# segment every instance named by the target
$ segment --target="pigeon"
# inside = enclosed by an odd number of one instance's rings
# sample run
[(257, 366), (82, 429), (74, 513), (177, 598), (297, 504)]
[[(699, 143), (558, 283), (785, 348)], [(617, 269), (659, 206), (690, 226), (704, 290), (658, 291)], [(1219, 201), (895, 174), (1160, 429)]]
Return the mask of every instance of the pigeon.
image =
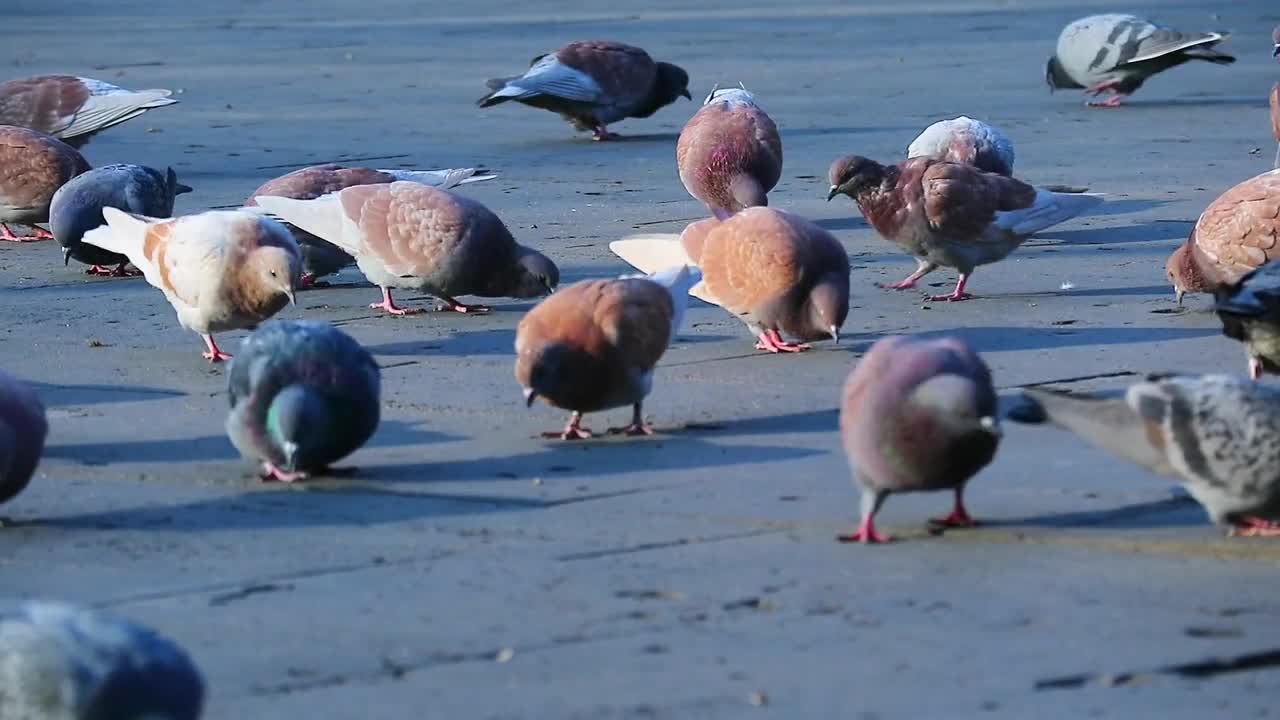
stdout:
[[(251, 194), (244, 206), (256, 207), (255, 196), (266, 195), (308, 200), (355, 185), (390, 183), (397, 180), (415, 182), (446, 189), (465, 184), (496, 179), (497, 175), (481, 174), (474, 168), (417, 171), (411, 170), (380, 170), (362, 167), (350, 167), (331, 163), (303, 168), (268, 181)], [(299, 289), (311, 287), (317, 278), (335, 273), (345, 267), (355, 264), (355, 258), (334, 245), (300, 229), (289, 226), (302, 251), (303, 271)]]
[(626, 276), (616, 279), (590, 279), (573, 283), (540, 302), (519, 323), (515, 339), (516, 361), (513, 373), (523, 389), (527, 407), (540, 397), (551, 405), (573, 411), (564, 431), (543, 434), (568, 440), (591, 438), (591, 431), (581, 426), (582, 414), (629, 405), (634, 409), (630, 426), (609, 429), (612, 434), (649, 435), (654, 430), (642, 420), (642, 404), (652, 387), (654, 368), (677, 334), (688, 299), (688, 290), (702, 277), (698, 269), (686, 265), (643, 276)]
[[(48, 222), (51, 199), (57, 190), (75, 176), (88, 170), (89, 166), (78, 151), (56, 138), (38, 131), (16, 126), (0, 125), (0, 196), (0, 239), (19, 242), (50, 238), (54, 235), (35, 224)], [(7, 224), (27, 225), (33, 229), (35, 235), (19, 236), (14, 234)]]
[(242, 210), (207, 211), (170, 220), (131, 214), (108, 206), (101, 210), (107, 224), (84, 235), (83, 242), (123, 255), (143, 273), (148, 283), (161, 290), (174, 308), (181, 325), (201, 335), (208, 349), (202, 356), (215, 363), (232, 357), (218, 348), (211, 333), (249, 328), (271, 317), (294, 300), (294, 290), (302, 268), (298, 247), (285, 227), (279, 222)]
[(831, 234), (796, 214), (765, 207), (750, 207), (722, 221), (712, 217), (692, 224), (680, 235), (639, 235), (610, 243), (610, 250), (643, 273), (686, 264), (700, 267), (704, 279), (690, 290), (694, 296), (721, 307), (738, 317), (758, 339), (755, 348), (773, 353), (803, 351), (810, 346), (786, 341), (781, 335), (782, 331), (803, 341), (830, 338), (838, 342), (838, 332), (847, 316), (850, 265), (845, 250)]
[(171, 90), (159, 89), (132, 91), (100, 80), (64, 75), (42, 75), (0, 82), (0, 124), (15, 125), (35, 129), (58, 138), (75, 148), (81, 148), (97, 132), (136, 117), (151, 109), (176, 104), (179, 100), (171, 99)]
[(904, 280), (881, 286), (894, 289), (911, 289), (919, 279), (940, 266), (955, 267), (960, 274), (955, 289), (951, 294), (930, 296), (931, 300), (960, 301), (972, 297), (965, 290), (967, 280), (977, 266), (1002, 260), (1034, 233), (1076, 216), (1103, 202), (1100, 194), (1055, 192), (964, 164), (921, 158), (909, 159), (887, 167), (864, 157), (852, 155), (835, 159), (829, 170), (830, 189), (827, 200), (843, 193), (854, 199), (865, 218), (878, 232), (916, 258), (918, 269)]
[(954, 509), (948, 516), (933, 521), (944, 526), (971, 526), (975, 524), (963, 504), (964, 485), (993, 459), (1001, 437), (996, 395), (989, 368), (969, 345), (957, 337), (924, 338), (896, 336), (878, 340), (852, 370), (843, 388), (839, 426), (842, 443), (849, 460), (855, 482), (861, 489), (861, 521), (856, 532), (838, 537), (845, 542), (880, 543), (890, 539), (875, 529), (874, 517), (887, 497), (894, 493), (951, 489), (954, 493)]
[(1244, 275), (1238, 282), (1218, 288), (1215, 294), (1215, 309), (1222, 323), (1225, 336), (1245, 343), (1248, 351), (1248, 371), (1251, 379), (1259, 380), (1264, 371), (1280, 375), (1280, 262), (1271, 261)]
[(1277, 144), (1277, 148), (1273, 164), (1273, 169), (1280, 168), (1280, 82), (1276, 82), (1269, 94), (1269, 114), (1272, 132)]
[(464, 305), (454, 298), (458, 295), (529, 298), (552, 292), (559, 280), (558, 267), (542, 253), (516, 243), (506, 226), (493, 212), (475, 200), (413, 182), (398, 182), (353, 186), (308, 201), (269, 196), (256, 196), (257, 204), (272, 215), (332, 243), (354, 256), (362, 273), (382, 290), (382, 302), (369, 305), (400, 316), (421, 310), (396, 307), (391, 296), (391, 288), (422, 289), (443, 300), (449, 309), (459, 312), (489, 312), (484, 305)]
[(324, 322), (275, 319), (263, 323), (244, 340), (228, 371), (228, 388), (231, 410), (225, 425), (229, 438), (243, 456), (262, 462), (263, 478), (292, 482), (326, 470), (330, 464), (352, 453), (370, 439), (380, 420), (380, 370), (370, 353), (351, 337)]
[(1118, 107), (1125, 96), (1132, 94), (1151, 76), (1194, 59), (1220, 64), (1235, 63), (1234, 57), (1217, 50), (1213, 47), (1230, 36), (1227, 32), (1184, 33), (1128, 14), (1100, 14), (1076, 20), (1065, 27), (1058, 38), (1055, 54), (1047, 61), (1045, 77), (1050, 90), (1080, 88), (1096, 97), (1103, 93), (1111, 93), (1106, 100), (1088, 102), (1089, 106)]
[[(171, 217), (176, 195), (192, 192), (192, 188), (179, 182), (173, 168), (167, 168), (164, 173), (146, 166), (127, 164), (112, 164), (88, 171), (78, 176), (58, 190), (53, 197), (50, 210), (50, 230), (63, 249), (64, 264), (73, 258), (91, 266), (86, 272), (92, 275), (124, 276), (128, 274), (125, 269), (129, 258), (82, 242), (86, 233), (104, 225), (103, 208), (110, 207), (154, 218)], [(115, 265), (115, 269), (106, 269), (107, 265)]]
[(477, 101), (478, 107), (485, 108), (511, 100), (558, 113), (579, 131), (592, 131), (594, 141), (617, 139), (617, 135), (607, 130), (607, 125), (629, 117), (647, 118), (679, 97), (690, 99), (687, 72), (674, 64), (654, 61), (643, 49), (612, 41), (576, 41), (533, 59), (528, 70), (522, 76), (489, 80), (486, 85), (493, 91)]
[(1247, 273), (1280, 255), (1280, 170), (1271, 170), (1244, 181), (1229, 189), (1211, 203), (1200, 215), (1187, 240), (1172, 253), (1165, 264), (1179, 306), (1185, 293), (1212, 293), (1225, 285), (1237, 282)]
[(0, 716), (6, 720), (197, 720), (202, 713), (205, 691), (203, 678), (189, 656), (174, 642), (149, 629), (106, 614), (61, 603), (47, 602), (28, 603), (16, 612), (0, 615)]
[(716, 88), (708, 95), (703, 105), (686, 124), (679, 135), (676, 154), (679, 177), (689, 194), (707, 206), (715, 217), (722, 219), (747, 207), (768, 205), (767, 194), (779, 181), (783, 162), (781, 140), (775, 124), (745, 88), (721, 89)]
[(1273, 40), (1273, 57), (1280, 57), (1280, 24), (1273, 29), (1272, 42)]
[(32, 477), (42, 454), (48, 429), (44, 406), (30, 387), (4, 371), (0, 371), (0, 504), (15, 497), (26, 488)]
[(1050, 423), (1072, 432), (1097, 447), (1163, 475), (1178, 478), (1193, 498), (1203, 505), (1213, 523), (1231, 525), (1233, 535), (1280, 535), (1280, 453), (1280, 389), (1229, 375), (1200, 376), (1151, 376), (1121, 392), (1079, 393), (1033, 388), (1023, 389), (1023, 402), (1007, 411), (1007, 420), (1030, 424)]
[(971, 165), (985, 171), (1011, 177), (1015, 155), (1012, 143), (999, 129), (985, 122), (961, 115), (953, 119), (935, 122), (923, 131), (909, 146), (907, 152), (907, 159), (921, 157)]

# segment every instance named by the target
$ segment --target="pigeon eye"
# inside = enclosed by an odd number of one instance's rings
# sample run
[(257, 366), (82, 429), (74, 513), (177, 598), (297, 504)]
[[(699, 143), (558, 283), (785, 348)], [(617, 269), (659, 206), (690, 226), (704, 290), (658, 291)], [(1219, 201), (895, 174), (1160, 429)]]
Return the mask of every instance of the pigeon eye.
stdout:
[(272, 270), (270, 271), (269, 271), (271, 276), (273, 277), (277, 277), (277, 275), (276, 271)]

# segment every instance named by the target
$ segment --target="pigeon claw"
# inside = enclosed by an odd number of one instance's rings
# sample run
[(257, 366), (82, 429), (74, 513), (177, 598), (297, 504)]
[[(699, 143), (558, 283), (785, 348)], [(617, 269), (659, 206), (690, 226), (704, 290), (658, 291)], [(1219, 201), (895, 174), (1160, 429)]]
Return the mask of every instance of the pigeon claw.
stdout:
[(1242, 519), (1230, 528), (1228, 535), (1239, 537), (1280, 537), (1280, 522), (1267, 520), (1251, 516)]
[(34, 227), (35, 235), (21, 236), (14, 234), (10, 228), (4, 223), (0, 223), (0, 239), (19, 243), (32, 242), (45, 238), (52, 238), (52, 234), (41, 235), (42, 228)]
[(620, 434), (630, 436), (638, 436), (653, 435), (655, 431), (652, 426), (642, 423), (633, 423), (623, 427), (613, 427), (608, 429), (608, 433), (614, 435)]
[(926, 295), (926, 299), (930, 301), (940, 302), (944, 301), (949, 302), (957, 302), (971, 299), (975, 296), (966, 292), (959, 291), (940, 295)]
[(916, 280), (912, 278), (907, 278), (900, 281), (892, 283), (875, 283), (876, 286), (883, 289), (892, 289), (899, 290), (912, 289), (916, 287)]
[(890, 536), (882, 534), (875, 530), (873, 523), (869, 520), (864, 522), (857, 530), (852, 533), (838, 535), (837, 540), (842, 543), (880, 544), (891, 542)]
[(786, 352), (787, 353), (797, 353), (810, 349), (809, 344), (798, 344), (785, 341), (775, 329), (764, 330), (759, 336), (759, 339), (755, 346), (756, 349), (768, 351), (774, 353)]
[(930, 518), (929, 523), (936, 526), (959, 528), (974, 527), (978, 525), (978, 521), (973, 518), (962, 508), (957, 508), (947, 515), (942, 517)]
[(475, 305), (466, 305), (452, 298), (443, 298), (443, 304), (437, 306), (437, 311), (449, 310), (460, 313), (479, 314), (487, 314), (491, 312), (491, 307), (477, 304)]
[(605, 125), (597, 125), (593, 130), (593, 135), (592, 139), (595, 141), (603, 141), (616, 140), (620, 138), (620, 135), (610, 132)]
[(562, 431), (549, 431), (541, 433), (542, 438), (552, 439), (573, 440), (585, 440), (593, 437), (593, 433), (589, 429), (578, 427), (567, 427)]
[(262, 466), (262, 473), (259, 478), (264, 482), (278, 481), (288, 483), (306, 479), (308, 474), (302, 471), (286, 471), (279, 468), (273, 464), (265, 461)]

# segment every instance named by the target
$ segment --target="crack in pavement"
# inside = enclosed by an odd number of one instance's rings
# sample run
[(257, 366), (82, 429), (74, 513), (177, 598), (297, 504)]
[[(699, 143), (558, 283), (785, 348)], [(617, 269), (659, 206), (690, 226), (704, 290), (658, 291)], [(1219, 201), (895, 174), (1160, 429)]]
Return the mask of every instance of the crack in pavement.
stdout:
[(1264, 670), (1280, 667), (1280, 648), (1221, 658), (1211, 658), (1161, 667), (1153, 670), (1107, 673), (1082, 674), (1037, 680), (1033, 687), (1035, 691), (1072, 689), (1079, 689), (1094, 683), (1109, 688), (1128, 685), (1159, 675), (1170, 675), (1193, 679), (1210, 679), (1218, 675)]
[(565, 554), (555, 558), (559, 562), (570, 562), (593, 559), (686, 546), (714, 543), (771, 535), (786, 532), (782, 529), (763, 529), (745, 532), (706, 537), (680, 538), (670, 541), (662, 541), (643, 543), (625, 547)]

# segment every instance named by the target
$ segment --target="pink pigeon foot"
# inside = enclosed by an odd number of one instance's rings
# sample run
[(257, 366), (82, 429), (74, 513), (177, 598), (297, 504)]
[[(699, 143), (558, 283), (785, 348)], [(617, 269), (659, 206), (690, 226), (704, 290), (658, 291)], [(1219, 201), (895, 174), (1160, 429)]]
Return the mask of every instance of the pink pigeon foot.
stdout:
[(879, 533), (875, 528), (873, 518), (869, 516), (863, 519), (858, 529), (854, 533), (838, 535), (837, 540), (843, 543), (848, 543), (859, 542), (863, 544), (871, 544), (886, 543), (891, 540), (890, 536)]
[(1121, 106), (1122, 103), (1125, 96), (1117, 94), (1104, 100), (1098, 101), (1096, 100), (1085, 103), (1089, 107), (1100, 107), (1113, 108)]
[(573, 412), (564, 430), (560, 432), (552, 431), (542, 433), (542, 437), (552, 439), (556, 438), (566, 440), (583, 440), (593, 438), (593, 433), (589, 430), (580, 426), (582, 415), (577, 412)]
[(1260, 380), (1263, 374), (1263, 367), (1262, 363), (1258, 358), (1250, 357), (1248, 364), (1248, 374), (1251, 380)]
[(232, 355), (224, 352), (219, 349), (212, 335), (202, 335), (207, 347), (207, 351), (201, 354), (203, 358), (213, 363), (231, 359)]
[(89, 275), (107, 277), (131, 277), (140, 276), (144, 273), (138, 270), (130, 270), (126, 269), (127, 263), (122, 263), (114, 268), (109, 268), (99, 265), (94, 265), (85, 271), (85, 274)]
[(1229, 530), (1229, 535), (1243, 537), (1275, 537), (1280, 536), (1280, 522), (1272, 521), (1246, 515)]
[(306, 272), (300, 275), (297, 285), (297, 289), (300, 290), (310, 289), (314, 286), (316, 279), (314, 273)]
[(885, 289), (895, 289), (899, 290), (908, 289), (913, 289), (916, 285), (916, 279), (914, 276), (910, 276), (898, 282), (890, 283), (876, 283), (876, 286)]
[(654, 430), (651, 426), (643, 422), (641, 411), (641, 406), (638, 404), (634, 406), (632, 423), (624, 427), (614, 427), (608, 429), (609, 434), (622, 434), (630, 436), (654, 435)]
[(490, 307), (483, 305), (466, 305), (450, 297), (443, 298), (444, 304), (438, 308), (442, 310), (447, 309), (455, 312), (477, 314), (486, 314), (492, 311)]
[(929, 301), (941, 301), (956, 302), (970, 299), (974, 296), (965, 292), (964, 289), (967, 282), (967, 275), (961, 273), (956, 286), (952, 293), (941, 295), (926, 296)]
[(809, 344), (801, 344), (791, 343), (782, 339), (778, 331), (773, 329), (769, 329), (762, 332), (759, 336), (759, 340), (755, 346), (756, 349), (765, 350), (774, 353), (784, 352), (793, 353), (801, 352), (810, 348)]
[(264, 462), (262, 466), (262, 474), (260, 478), (263, 482), (278, 481), (286, 483), (290, 483), (308, 478), (308, 473), (300, 471), (292, 472), (283, 470), (268, 462)]
[(602, 141), (615, 140), (621, 138), (618, 134), (610, 132), (605, 125), (601, 124), (596, 126), (593, 131), (593, 141)]
[(372, 303), (368, 306), (372, 309), (382, 309), (393, 315), (401, 316), (420, 313), (423, 310), (419, 308), (403, 308), (395, 305), (389, 288), (382, 288), (383, 299), (380, 303)]
[[(6, 224), (0, 222), (0, 239), (15, 242), (33, 242), (41, 238), (39, 235), (23, 236), (16, 235)], [(36, 228), (37, 232), (41, 229)], [(52, 235), (47, 236), (52, 238)]]
[(931, 518), (930, 523), (936, 525), (946, 527), (974, 527), (979, 523), (969, 515), (963, 503), (963, 497), (960, 491), (957, 491), (955, 495), (955, 504), (951, 513), (946, 516), (937, 518)]

